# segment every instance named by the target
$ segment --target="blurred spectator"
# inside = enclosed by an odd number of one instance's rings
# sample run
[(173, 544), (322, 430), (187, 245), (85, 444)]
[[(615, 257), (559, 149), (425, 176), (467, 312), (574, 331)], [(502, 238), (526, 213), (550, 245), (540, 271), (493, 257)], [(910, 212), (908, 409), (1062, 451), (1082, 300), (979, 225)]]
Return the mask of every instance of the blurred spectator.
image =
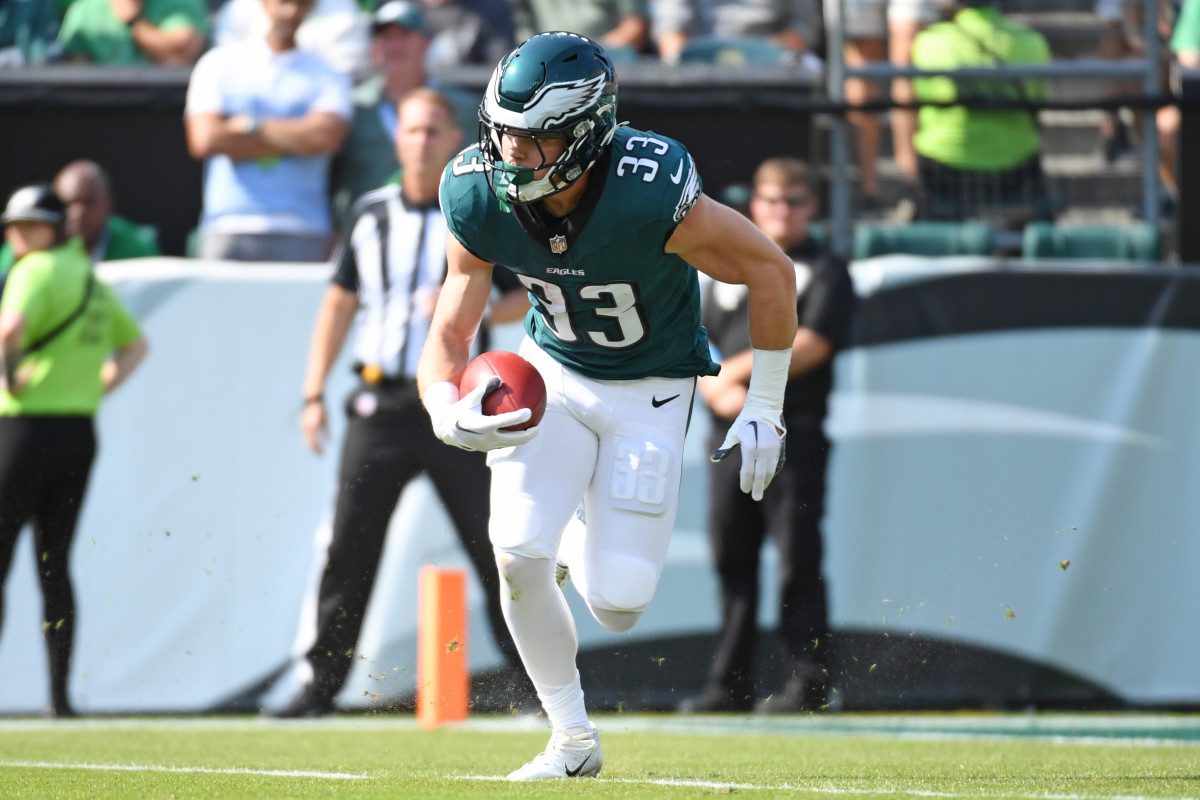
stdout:
[[(755, 172), (749, 213), (752, 221), (796, 263), (798, 327), (793, 342), (782, 416), (787, 428), (787, 459), (759, 503), (740, 489), (739, 465), (727, 461), (710, 463), (708, 531), (714, 564), (720, 580), (722, 624), (704, 691), (680, 704), (680, 712), (746, 711), (755, 706), (760, 557), (768, 534), (775, 544), (779, 560), (779, 638), (783, 659), (784, 685), (761, 700), (756, 709), (766, 712), (822, 711), (827, 704), (829, 641), (828, 600), (822, 573), (822, 523), (830, 443), (822, 428), (833, 383), (833, 356), (848, 340), (856, 298), (846, 263), (822, 250), (809, 235), (808, 224), (817, 206), (805, 163), (792, 158), (769, 158)], [(698, 389), (713, 415), (710, 449), (720, 447), (728, 422), (739, 416), (746, 402), (753, 355), (748, 326), (750, 298), (744, 286), (709, 281), (702, 293), (702, 319), (721, 365), (720, 375), (699, 378)]]
[(58, 59), (61, 49), (56, 40), (61, 20), (60, 10), (56, 0), (8, 0), (0, 3), (0, 68), (17, 68), (27, 65), (35, 65)]
[[(1095, 13), (1105, 21), (1109, 29), (1100, 43), (1100, 57), (1113, 60), (1134, 56), (1137, 37), (1130, 37), (1122, 0), (1097, 0), (1094, 6)], [(1100, 128), (1102, 156), (1106, 162), (1113, 163), (1123, 155), (1134, 152), (1129, 130), (1116, 110), (1105, 111)], [(1107, 95), (1119, 94), (1122, 88), (1120, 84), (1108, 81), (1105, 88)]]
[[(1023, 206), (1034, 209), (1045, 204), (1046, 196), (1040, 161), (1040, 138), (1035, 111), (1022, 109), (998, 110), (960, 106), (923, 106), (918, 113), (918, 130), (914, 138), (925, 216), (969, 216)], [(993, 6), (992, 0), (957, 0), (953, 19), (930, 26), (916, 36), (912, 54), (913, 66), (925, 70), (951, 70), (963, 67), (1002, 67), (1006, 64), (1036, 64), (1050, 61), (1049, 45), (1040, 33), (1005, 19)], [(960, 82), (946, 76), (914, 79), (913, 84), (918, 102), (943, 103), (971, 100), (1039, 101), (1045, 97), (1045, 81), (1008, 79)]]
[[(1143, 26), (1145, 0), (1095, 0), (1094, 11), (1107, 25), (1108, 29), (1100, 44), (1100, 58), (1112, 60), (1141, 57), (1145, 54)], [(1117, 110), (1105, 111), (1100, 128), (1102, 156), (1106, 162), (1111, 163), (1134, 152), (1133, 141), (1128, 127)], [(1110, 80), (1105, 82), (1105, 94), (1111, 96), (1140, 91), (1141, 81), (1130, 81)]]
[(1183, 0), (1179, 15), (1174, 27), (1171, 40), (1171, 49), (1178, 59), (1180, 64), (1187, 69), (1195, 69), (1200, 68), (1200, 0)]
[(205, 47), (208, 31), (208, 8), (203, 0), (74, 0), (68, 8), (59, 33), (59, 40), (64, 58), (113, 65), (133, 65), (151, 63), (170, 65), (186, 65), (194, 63)]
[[(331, 174), (334, 213), (340, 229), (352, 202), (364, 193), (397, 178), (399, 169), (394, 146), (398, 104), (409, 91), (420, 86), (436, 86), (437, 82), (428, 77), (424, 64), (430, 42), (421, 5), (413, 0), (390, 0), (379, 7), (371, 22), (371, 63), (378, 72), (353, 90), (354, 111), (350, 131), (333, 161)], [(472, 92), (448, 86), (437, 88), (453, 102), (457, 110), (456, 124), (468, 139), (477, 135), (479, 96)]]
[(138, 225), (112, 212), (114, 207), (109, 176), (99, 165), (91, 161), (79, 160), (70, 163), (59, 172), (54, 183), (55, 191), (67, 206), (67, 229), (70, 234), (82, 237), (85, 247), (95, 262), (139, 258), (160, 255), (156, 229), (148, 225)]
[[(60, 171), (54, 183), (55, 192), (67, 206), (66, 226), (69, 235), (82, 237), (85, 249), (96, 262), (146, 257), (160, 254), (156, 231), (152, 226), (135, 224), (113, 213), (113, 203), (108, 175), (99, 165), (91, 161), (79, 160), (69, 164)], [(5, 243), (0, 249), (0, 274), (7, 272), (13, 263), (12, 249)]]
[(800, 54), (806, 52), (813, 41), (813, 23), (816, 18), (816, 0), (655, 0), (653, 31), (661, 59), (668, 63), (675, 63), (689, 40), (697, 36), (734, 37), (763, 37), (769, 39), (785, 49)]
[[(896, 67), (910, 66), (913, 39), (923, 27), (938, 20), (939, 0), (844, 0), (843, 23), (845, 39), (845, 59), (847, 66), (858, 67), (887, 59)], [(878, 114), (853, 113), (848, 118), (855, 129), (857, 162), (860, 170), (861, 210), (872, 211), (880, 207), (877, 163), (880, 149), (881, 126)], [(890, 116), (895, 162), (904, 178), (915, 182), (917, 178), (917, 161), (912, 139), (916, 128), (916, 113), (910, 110), (892, 109)], [(846, 80), (846, 102), (856, 105), (875, 99), (879, 88), (875, 83), (859, 79)], [(898, 104), (912, 103), (913, 98), (912, 85), (906, 78), (891, 81), (891, 98)]]
[(514, 29), (512, 9), (507, 0), (421, 0), (425, 25), (432, 39), (426, 57), (426, 67), (431, 70), (468, 64), (482, 64), (493, 65), (503, 58), (514, 45)]
[[(355, 0), (316, 0), (296, 36), (298, 49), (318, 54), (332, 67), (356, 81), (369, 74), (368, 48), (368, 17)], [(266, 34), (270, 23), (260, 0), (226, 0), (214, 19), (214, 45), (219, 46), (241, 41), (261, 41)]]
[(0, 386), (0, 603), (16, 540), (27, 522), (31, 523), (44, 611), (42, 630), (47, 648), (50, 678), (50, 717), (74, 716), (68, 690), (77, 609), (70, 574), (70, 551), (96, 450), (94, 415), (103, 397), (122, 383), (144, 358), (147, 347), (138, 325), (107, 286), (94, 277), (89, 259), (78, 238), (68, 237), (65, 206), (48, 185), (33, 185), (14, 192), (0, 221), (17, 260), (0, 301), (0, 348), (3, 352), (3, 382)]
[(624, 51), (634, 55), (647, 49), (649, 34), (649, 12), (647, 0), (512, 0), (517, 23), (519, 40), (523, 40), (539, 32), (554, 31), (568, 31), (582, 35), (601, 44), (612, 57)]
[(256, 261), (323, 261), (329, 253), (331, 230), (327, 175), (330, 157), (343, 142), (351, 115), (350, 81), (316, 54), (296, 49), (296, 33), (312, 6), (312, 0), (260, 0), (272, 24), (263, 39), (220, 46), (205, 54), (192, 72), (185, 111), (186, 132), (191, 156), (205, 159), (203, 210), (200, 227), (199, 256)]
[[(1177, 106), (1165, 106), (1158, 111), (1157, 120), (1160, 145), (1160, 161), (1159, 174), (1167, 195), (1163, 202), (1164, 215), (1173, 216), (1178, 197), (1178, 188), (1174, 175), (1175, 154), (1180, 123), (1180, 113)], [(1183, 0), (1170, 42), (1170, 48), (1182, 68), (1191, 70), (1200, 69), (1200, 0)]]

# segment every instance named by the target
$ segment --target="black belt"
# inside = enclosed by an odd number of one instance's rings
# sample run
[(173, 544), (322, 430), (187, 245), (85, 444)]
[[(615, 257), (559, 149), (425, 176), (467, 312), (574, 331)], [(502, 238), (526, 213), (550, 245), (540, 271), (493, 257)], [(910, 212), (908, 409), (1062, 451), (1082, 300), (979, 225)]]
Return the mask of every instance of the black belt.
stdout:
[(387, 376), (378, 365), (355, 363), (354, 370), (365, 384), (373, 386), (388, 387), (412, 387), (417, 385), (416, 377), (402, 376)]

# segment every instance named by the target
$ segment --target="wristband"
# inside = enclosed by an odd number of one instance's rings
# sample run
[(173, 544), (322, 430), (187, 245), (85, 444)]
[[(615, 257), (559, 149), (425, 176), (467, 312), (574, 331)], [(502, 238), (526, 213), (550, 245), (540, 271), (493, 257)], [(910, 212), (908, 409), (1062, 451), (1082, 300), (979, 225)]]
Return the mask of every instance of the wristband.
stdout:
[(304, 407), (315, 404), (324, 404), (324, 397), (322, 392), (315, 395), (304, 397), (303, 402)]
[(423, 404), (432, 415), (456, 403), (460, 398), (458, 386), (447, 380), (430, 385), (425, 391), (423, 397)]
[(782, 412), (792, 352), (790, 348), (781, 350), (766, 350), (755, 348), (753, 352), (752, 372), (747, 396), (746, 407), (757, 407), (766, 410)]

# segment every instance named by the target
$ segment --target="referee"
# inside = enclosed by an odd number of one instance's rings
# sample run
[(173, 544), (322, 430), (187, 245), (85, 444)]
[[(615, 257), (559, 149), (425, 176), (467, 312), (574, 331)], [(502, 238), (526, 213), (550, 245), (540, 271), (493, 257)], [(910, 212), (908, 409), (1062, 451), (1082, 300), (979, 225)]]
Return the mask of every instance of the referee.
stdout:
[[(328, 432), (324, 383), (357, 313), (361, 312), (354, 352), (360, 383), (346, 401), (348, 424), (342, 451), (332, 535), (318, 590), (315, 637), (305, 656), (313, 677), (286, 705), (267, 714), (281, 718), (321, 716), (332, 712), (335, 698), (347, 678), (392, 515), (404, 487), (422, 472), (431, 478), (484, 587), (493, 638), (513, 667), (521, 666), (500, 609), (498, 575), (487, 530), (490, 479), (483, 454), (445, 447), (434, 435), (418, 395), (415, 372), (446, 269), (447, 227), (438, 205), (438, 189), (443, 168), (459, 148), (461, 132), (456, 126), (454, 105), (440, 92), (421, 87), (409, 93), (398, 109), (396, 148), (402, 180), (366, 194), (357, 202), (335, 260), (335, 272), (316, 319), (303, 388), (302, 432), (309, 448), (320, 455)], [(525, 292), (512, 274), (499, 269), (491, 319), (498, 322), (518, 321), (529, 307)], [(487, 349), (486, 330), (476, 340), (477, 352)]]

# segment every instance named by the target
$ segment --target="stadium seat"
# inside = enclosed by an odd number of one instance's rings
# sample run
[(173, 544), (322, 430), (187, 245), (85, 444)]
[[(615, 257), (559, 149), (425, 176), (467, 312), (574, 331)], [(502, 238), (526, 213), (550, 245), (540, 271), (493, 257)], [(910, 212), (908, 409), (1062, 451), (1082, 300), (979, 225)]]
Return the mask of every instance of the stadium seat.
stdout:
[(639, 60), (638, 52), (632, 47), (623, 45), (623, 46), (606, 47), (605, 51), (614, 65), (636, 65)]
[(943, 222), (930, 221), (899, 225), (887, 225), (872, 223), (860, 223), (855, 232), (852, 258), (857, 259), (896, 253), (931, 256), (970, 255), (991, 255), (993, 246), (991, 229), (986, 223), (974, 222)]
[(787, 63), (788, 51), (765, 38), (749, 37), (730, 37), (700, 36), (688, 40), (680, 54), (680, 62), (700, 62), (731, 66), (758, 65), (777, 65)]
[(1071, 225), (1056, 225), (1048, 223), (1031, 223), (1024, 228), (1022, 253), (1023, 259), (1084, 259), (1093, 260), (1156, 261), (1160, 260), (1160, 233), (1155, 227), (1142, 223), (1115, 225), (1083, 224)]

